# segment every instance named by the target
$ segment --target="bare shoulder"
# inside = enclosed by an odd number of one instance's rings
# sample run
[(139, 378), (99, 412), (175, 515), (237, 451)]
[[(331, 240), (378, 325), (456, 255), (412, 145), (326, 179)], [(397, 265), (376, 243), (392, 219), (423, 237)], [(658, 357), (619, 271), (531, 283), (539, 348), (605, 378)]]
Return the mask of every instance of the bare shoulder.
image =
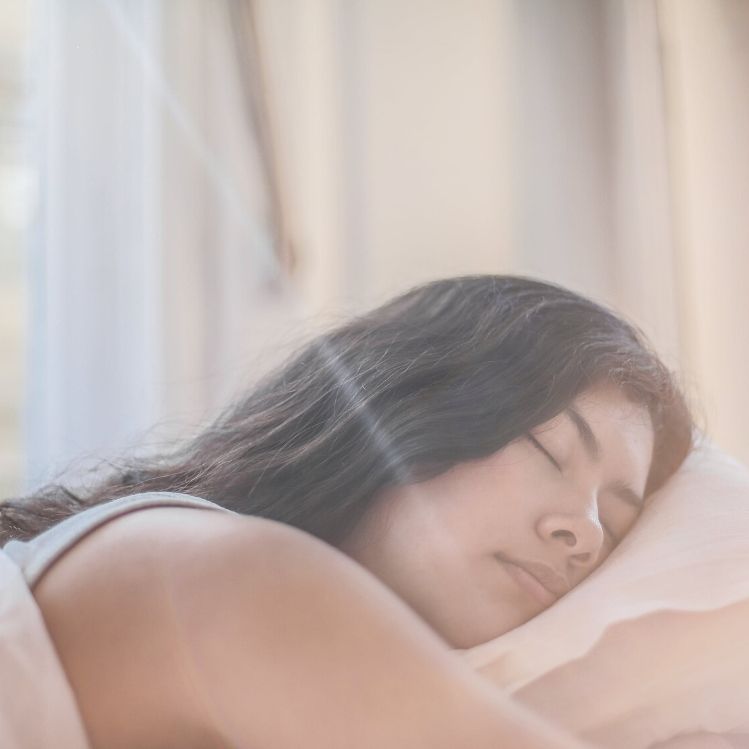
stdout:
[(205, 582), (210, 581), (210, 588), (217, 590), (225, 583), (235, 592), (235, 586), (262, 575), (268, 568), (269, 556), (282, 557), (291, 552), (314, 557), (332, 552), (323, 544), (305, 533), (273, 521), (198, 508), (174, 508), (164, 507), (137, 511), (118, 518), (88, 535), (60, 559), (36, 586), (34, 594), (44, 612), (56, 613), (60, 605), (66, 610), (72, 597), (80, 604), (111, 599), (119, 606), (141, 603), (156, 591), (172, 596), (187, 593), (192, 597), (205, 590)]
[[(90, 534), (55, 564), (33, 591), (73, 688), (94, 746), (147, 746), (146, 737), (156, 746), (223, 746), (216, 713), (223, 693), (230, 689), (223, 678), (230, 663), (237, 663), (239, 649), (267, 646), (279, 618), (294, 616), (300, 602), (296, 596), (313, 579), (329, 577), (322, 569), (355, 567), (353, 562), (308, 534), (271, 521), (203, 509), (155, 508), (125, 515)], [(253, 684), (244, 681), (242, 693)], [(355, 569), (348, 574), (360, 575), (363, 571)]]
[(311, 564), (334, 555), (339, 564), (356, 566), (340, 553), (306, 533), (274, 521), (199, 508), (179, 508), (164, 507), (137, 511), (118, 518), (87, 536), (57, 562), (35, 587), (35, 595), (43, 610), (53, 610), (59, 603), (66, 605), (73, 595), (79, 603), (91, 598), (101, 601), (103, 593), (116, 589), (118, 605), (138, 603), (140, 596), (149, 596), (156, 590), (173, 595), (188, 594), (192, 598), (208, 590), (219, 591), (226, 586), (235, 594), (238, 588), (270, 573), (274, 579), (285, 565), (283, 561)]
[[(335, 549), (305, 533), (273, 521), (201, 509), (153, 508), (121, 517), (92, 533), (63, 557), (36, 586), (35, 595), (79, 704), (94, 747), (266, 745), (277, 738), (280, 746), (298, 746), (310, 737), (305, 725), (316, 720), (312, 695), (325, 696), (321, 710), (340, 704), (346, 685), (332, 665), (334, 651), (350, 665), (384, 667), (379, 646), (370, 644), (384, 635), (382, 646), (387, 647), (389, 630), (395, 625), (415, 642), (426, 637), (435, 648), (438, 640), (379, 581)], [(298, 726), (279, 724), (275, 715), (297, 699), (297, 714), (310, 713)]]

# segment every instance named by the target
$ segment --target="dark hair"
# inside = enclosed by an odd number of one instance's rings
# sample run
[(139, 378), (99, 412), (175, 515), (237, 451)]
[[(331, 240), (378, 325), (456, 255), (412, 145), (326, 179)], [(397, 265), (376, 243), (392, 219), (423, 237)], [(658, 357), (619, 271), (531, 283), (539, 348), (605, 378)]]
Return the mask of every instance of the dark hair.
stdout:
[(506, 276), (472, 276), (437, 281), (414, 289), (312, 341), (196, 437), (162, 457), (135, 460), (82, 494), (56, 483), (32, 495), (1, 505), (0, 541), (33, 537), (59, 520), (96, 503), (137, 492), (178, 491), (199, 495), (238, 512), (271, 518), (305, 530), (335, 545), (343, 541), (384, 488), (436, 476), (458, 463), (490, 455), (564, 409), (584, 389), (603, 380), (618, 385), (631, 400), (648, 408), (655, 428), (654, 456), (645, 492), (653, 492), (678, 468), (692, 446), (692, 419), (673, 377), (635, 328), (605, 308), (561, 287), (526, 278)]

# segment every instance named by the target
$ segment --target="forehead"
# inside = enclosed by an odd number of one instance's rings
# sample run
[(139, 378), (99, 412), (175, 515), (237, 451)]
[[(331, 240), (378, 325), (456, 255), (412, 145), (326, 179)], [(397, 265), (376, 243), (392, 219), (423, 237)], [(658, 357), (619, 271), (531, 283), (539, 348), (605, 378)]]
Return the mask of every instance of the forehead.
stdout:
[(576, 415), (583, 417), (596, 434), (623, 431), (628, 435), (638, 440), (644, 440), (651, 445), (653, 440), (653, 427), (649, 411), (644, 405), (634, 402), (621, 390), (610, 385), (588, 389), (577, 397), (566, 414), (571, 421), (576, 422)]

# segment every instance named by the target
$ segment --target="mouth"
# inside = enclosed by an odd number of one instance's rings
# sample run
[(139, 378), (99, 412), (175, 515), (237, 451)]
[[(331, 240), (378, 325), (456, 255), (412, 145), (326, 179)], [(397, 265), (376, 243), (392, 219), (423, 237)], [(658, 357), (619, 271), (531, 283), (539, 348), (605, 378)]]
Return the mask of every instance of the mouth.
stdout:
[(545, 607), (549, 606), (569, 591), (571, 587), (565, 578), (548, 566), (537, 562), (515, 560), (497, 553), (495, 557), (518, 586), (532, 598)]

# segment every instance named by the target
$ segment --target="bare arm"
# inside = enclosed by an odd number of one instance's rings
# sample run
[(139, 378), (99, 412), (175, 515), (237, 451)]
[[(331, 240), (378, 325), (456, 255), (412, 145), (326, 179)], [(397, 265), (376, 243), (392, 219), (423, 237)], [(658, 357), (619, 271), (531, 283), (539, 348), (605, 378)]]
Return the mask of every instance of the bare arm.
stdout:
[(202, 746), (262, 747), (266, 749), (310, 749), (406, 747), (413, 749), (484, 749), (579, 749), (580, 745), (508, 699), (465, 666), (406, 606), (365, 571), (332, 548), (302, 533), (268, 521), (240, 519), (204, 511), (166, 509), (136, 513), (96, 532), (60, 562), (39, 585), (36, 594), (75, 691), (94, 747)]

